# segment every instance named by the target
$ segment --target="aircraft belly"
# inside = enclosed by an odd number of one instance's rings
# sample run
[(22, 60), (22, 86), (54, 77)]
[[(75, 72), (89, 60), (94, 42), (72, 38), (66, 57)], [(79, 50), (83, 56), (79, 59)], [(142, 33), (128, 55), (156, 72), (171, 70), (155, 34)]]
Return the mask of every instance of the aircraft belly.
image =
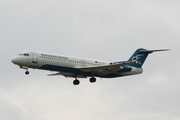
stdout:
[(40, 69), (47, 70), (60, 72), (61, 73), (74, 74), (74, 76), (82, 75), (83, 76), (91, 76), (91, 73), (87, 72), (83, 72), (76, 68), (62, 66), (52, 65), (47, 64), (42, 66), (38, 69)]
[[(59, 71), (60, 68), (59, 67), (65, 68), (68, 67), (66, 68), (71, 68), (69, 67), (73, 68), (72, 67), (71, 65), (67, 64), (67, 62), (62, 62), (50, 60), (42, 60), (37, 64), (39, 65), (37, 65), (39, 69), (43, 69), (55, 71)], [(65, 66), (66, 66), (66, 67), (62, 67)]]

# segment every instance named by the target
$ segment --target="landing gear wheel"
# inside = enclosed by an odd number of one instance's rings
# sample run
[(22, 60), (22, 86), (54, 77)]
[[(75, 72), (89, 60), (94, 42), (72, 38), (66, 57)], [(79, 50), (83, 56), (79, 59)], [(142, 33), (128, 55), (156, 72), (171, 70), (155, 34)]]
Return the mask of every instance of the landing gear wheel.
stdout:
[(92, 83), (96, 82), (96, 78), (95, 77), (91, 77), (90, 80), (91, 84)]
[(76, 79), (76, 80), (73, 81), (74, 86), (75, 85), (79, 85), (80, 83), (80, 81)]
[(28, 75), (29, 73), (29, 71), (26, 71), (25, 74)]

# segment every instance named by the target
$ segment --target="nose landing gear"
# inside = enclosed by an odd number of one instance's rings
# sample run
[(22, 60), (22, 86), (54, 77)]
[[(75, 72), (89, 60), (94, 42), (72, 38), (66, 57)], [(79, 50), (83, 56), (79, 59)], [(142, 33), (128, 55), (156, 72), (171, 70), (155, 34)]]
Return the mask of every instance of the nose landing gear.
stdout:
[(29, 73), (28, 69), (30, 68), (24, 66), (20, 66), (21, 69), (25, 69), (26, 70), (25, 74), (28, 75)]

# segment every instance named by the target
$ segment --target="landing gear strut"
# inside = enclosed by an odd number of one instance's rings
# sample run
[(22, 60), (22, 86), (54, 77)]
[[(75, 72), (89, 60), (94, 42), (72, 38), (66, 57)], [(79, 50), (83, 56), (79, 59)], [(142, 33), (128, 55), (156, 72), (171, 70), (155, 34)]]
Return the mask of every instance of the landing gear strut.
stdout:
[(81, 82), (77, 79), (76, 78), (73, 82), (74, 85), (79, 85), (80, 83)]
[(28, 75), (29, 73), (29, 71), (26, 71), (25, 74)]
[(88, 80), (92, 83), (96, 82), (96, 78), (94, 77), (92, 77)]

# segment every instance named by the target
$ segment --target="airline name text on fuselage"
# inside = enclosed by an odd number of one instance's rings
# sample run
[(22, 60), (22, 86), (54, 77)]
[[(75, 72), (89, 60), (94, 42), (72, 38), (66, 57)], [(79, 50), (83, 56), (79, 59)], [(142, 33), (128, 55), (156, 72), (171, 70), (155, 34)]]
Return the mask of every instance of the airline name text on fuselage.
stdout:
[(51, 55), (45, 54), (41, 54), (42, 57), (48, 57), (52, 58), (61, 59), (68, 60), (68, 57), (61, 56)]

